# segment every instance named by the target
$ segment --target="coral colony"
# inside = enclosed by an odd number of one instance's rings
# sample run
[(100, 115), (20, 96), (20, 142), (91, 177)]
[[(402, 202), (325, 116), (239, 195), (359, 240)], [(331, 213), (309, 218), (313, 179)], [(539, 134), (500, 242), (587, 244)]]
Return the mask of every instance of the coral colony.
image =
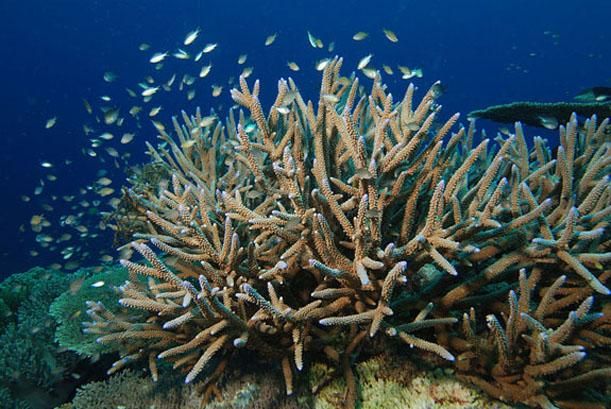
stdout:
[(170, 362), (186, 383), (201, 382), (211, 386), (240, 350), (249, 350), (254, 358), (276, 363), (288, 394), (298, 393), (299, 379), (317, 362), (328, 362), (347, 383), (343, 406), (353, 408), (360, 399), (355, 364), (376, 343), (399, 346), (400, 353), (425, 355), (499, 400), (545, 408), (599, 407), (590, 402), (594, 387), (607, 384), (611, 373), (609, 304), (611, 192), (609, 177), (611, 167), (609, 119), (588, 118), (581, 127), (575, 115), (560, 129), (560, 146), (554, 153), (542, 137), (528, 143), (519, 122), (509, 135), (478, 141), (473, 121), (468, 128), (457, 125), (459, 114), (442, 120), (436, 84), (418, 100), (412, 84), (401, 98), (389, 94), (377, 75), (368, 93), (355, 76), (341, 77), (342, 58), (334, 58), (324, 69), (318, 102), (305, 101), (292, 80), (279, 80), (277, 98), (267, 113), (259, 102), (260, 82), (249, 85), (244, 77), (230, 95), (248, 112), (231, 112), (226, 122), (196, 114), (173, 120), (173, 133), (157, 125), (161, 145), (148, 147), (153, 162), (171, 176), (154, 188), (129, 191), (133, 217), (141, 220), (129, 246), (143, 257), (120, 261), (129, 270), (129, 280), (120, 287), (119, 302), (129, 314), (116, 314), (96, 299), (89, 301), (85, 333), (97, 335), (97, 342), (120, 352), (121, 357), (108, 372), (113, 373), (136, 361), (145, 362), (156, 381), (161, 362)]

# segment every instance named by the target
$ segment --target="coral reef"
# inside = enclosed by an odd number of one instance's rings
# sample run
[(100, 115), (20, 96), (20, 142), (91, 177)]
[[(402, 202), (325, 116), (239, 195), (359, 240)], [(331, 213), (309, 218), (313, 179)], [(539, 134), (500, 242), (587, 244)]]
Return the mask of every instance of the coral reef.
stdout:
[(560, 130), (560, 146), (555, 157), (544, 139), (536, 137), (530, 150), (520, 124), (509, 137), (477, 142), (474, 122), (453, 132), (458, 114), (438, 124), (437, 83), (417, 103), (412, 84), (398, 103), (376, 76), (368, 94), (356, 78), (340, 76), (342, 60), (335, 57), (324, 69), (318, 104), (306, 102), (291, 79), (278, 81), (278, 96), (266, 115), (259, 101), (259, 81), (250, 88), (243, 77), (231, 97), (251, 114), (231, 112), (226, 124), (198, 113), (173, 120), (174, 137), (157, 124), (162, 146), (148, 148), (152, 159), (172, 176), (165, 189), (128, 193), (146, 222), (130, 246), (145, 260), (120, 260), (129, 271), (129, 281), (122, 286), (120, 303), (134, 313), (116, 315), (101, 302), (89, 301), (87, 333), (99, 336), (98, 341), (121, 353), (110, 374), (135, 361), (146, 362), (154, 380), (158, 378), (158, 358), (186, 374), (186, 384), (201, 378), (204, 386), (212, 386), (240, 350), (254, 351), (257, 358), (279, 363), (288, 395), (295, 391), (296, 375), (319, 362), (328, 362), (347, 384), (341, 405), (355, 408), (360, 395), (353, 360), (379, 343), (407, 344), (455, 366), (462, 376), (503, 401), (547, 407), (576, 407), (556, 393), (567, 385), (582, 384), (577, 394), (609, 379), (609, 315), (601, 314), (609, 299), (609, 237), (606, 233), (611, 216), (609, 120), (588, 119), (581, 129), (574, 114)]
[(56, 322), (47, 310), (52, 301), (68, 287), (71, 277), (52, 270), (35, 268), (26, 272), (12, 275), (0, 283), (0, 309), (2, 316), (0, 324), (0, 408), (45, 408), (52, 402), (61, 402), (64, 398), (61, 386), (65, 377), (78, 364), (78, 357), (74, 353), (62, 349), (54, 340)]

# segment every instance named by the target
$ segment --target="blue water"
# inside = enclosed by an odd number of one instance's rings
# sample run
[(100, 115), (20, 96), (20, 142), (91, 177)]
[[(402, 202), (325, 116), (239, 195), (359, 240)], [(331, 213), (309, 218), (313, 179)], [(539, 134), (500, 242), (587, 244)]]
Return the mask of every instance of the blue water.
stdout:
[[(490, 105), (518, 100), (558, 101), (571, 99), (580, 89), (611, 83), (611, 24), (611, 2), (607, 0), (407, 1), (340, 1), (327, 6), (328, 1), (148, 1), (87, 0), (27, 1), (3, 0), (0, 4), (1, 107), (0, 112), (0, 277), (35, 266), (58, 262), (58, 250), (51, 252), (40, 249), (30, 228), (30, 216), (43, 213), (54, 224), (43, 232), (60, 236), (59, 216), (76, 212), (60, 196), (78, 194), (79, 188), (92, 184), (99, 169), (107, 169), (117, 191), (121, 184), (122, 170), (81, 153), (89, 145), (81, 124), (93, 122), (81, 104), (85, 97), (96, 107), (101, 106), (100, 95), (109, 95), (125, 116), (132, 102), (124, 91), (125, 85), (136, 90), (136, 83), (145, 75), (156, 74), (148, 60), (154, 51), (173, 50), (180, 46), (186, 33), (199, 26), (203, 30), (196, 47), (212, 41), (220, 44), (217, 50), (204, 56), (201, 63), (213, 62), (212, 74), (198, 82), (198, 96), (189, 103), (182, 92), (162, 96), (163, 110), (157, 119), (165, 122), (182, 108), (191, 111), (195, 106), (214, 107), (223, 114), (231, 104), (227, 83), (229, 76), (237, 77), (243, 67), (236, 63), (239, 54), (248, 53), (247, 66), (254, 66), (253, 78), (262, 80), (262, 102), (268, 105), (275, 96), (277, 78), (293, 76), (305, 97), (316, 98), (320, 74), (312, 68), (314, 61), (335, 54), (345, 57), (344, 74), (355, 68), (358, 60), (371, 52), (377, 69), (384, 63), (395, 68), (395, 76), (384, 78), (395, 95), (402, 95), (408, 82), (398, 78), (396, 65), (423, 67), (424, 78), (412, 80), (422, 89), (439, 79), (448, 87), (441, 100), (447, 117), (455, 112), (467, 112)], [(122, 148), (131, 152), (133, 164), (144, 160), (144, 140), (154, 141), (154, 129), (145, 119), (140, 130), (127, 123), (122, 132), (137, 132), (134, 142)], [(83, 262), (96, 264), (99, 252), (113, 254), (109, 233), (95, 240), (80, 241), (83, 247), (74, 259), (90, 252)], [(173, 66), (196, 75), (200, 65), (170, 59), (160, 78), (169, 79)], [(33, 188), (50, 172), (59, 178), (54, 182), (47, 181), (42, 195), (32, 196)], [(325, 49), (313, 49), (306, 40), (308, 30), (325, 42)], [(382, 28), (392, 29), (400, 39), (395, 45), (382, 35)], [(222, 97), (211, 98), (210, 84), (224, 84)], [(106, 70), (120, 75), (116, 82), (108, 84), (101, 77)], [(359, 43), (350, 38), (358, 31), (370, 32), (370, 37)], [(270, 47), (263, 46), (265, 38), (276, 31), (278, 40)], [(286, 61), (295, 60), (302, 68), (298, 73), (289, 71)], [(58, 116), (57, 124), (49, 130), (43, 129), (47, 118)], [(478, 125), (494, 132), (498, 125), (483, 121)], [(54, 163), (52, 173), (40, 166), (41, 160)], [(151, 50), (142, 53), (137, 47), (144, 41), (152, 46)], [(335, 41), (335, 51), (331, 54), (325, 50), (330, 41)], [(40, 210), (44, 203), (53, 205), (54, 211)], [(546, 132), (540, 129), (529, 129), (529, 136)], [(22, 202), (21, 195), (33, 197), (30, 202)], [(40, 253), (34, 257), (29, 253), (33, 248)]]

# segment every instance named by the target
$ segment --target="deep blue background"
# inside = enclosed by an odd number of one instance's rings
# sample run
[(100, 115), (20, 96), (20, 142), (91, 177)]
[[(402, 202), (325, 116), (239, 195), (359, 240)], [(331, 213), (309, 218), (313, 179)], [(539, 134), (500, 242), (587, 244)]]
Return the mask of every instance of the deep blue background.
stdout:
[[(609, 85), (611, 78), (610, 0), (390, 1), (249, 1), (77, 0), (0, 1), (0, 241), (0, 276), (57, 260), (47, 256), (29, 257), (28, 250), (36, 247), (28, 221), (50, 194), (72, 194), (80, 187), (92, 182), (103, 164), (80, 153), (87, 142), (80, 127), (88, 119), (80, 101), (85, 96), (91, 101), (104, 94), (126, 99), (123, 86), (131, 85), (153, 70), (147, 61), (153, 51), (177, 48), (187, 32), (199, 26), (203, 29), (197, 46), (216, 41), (220, 47), (202, 60), (214, 62), (212, 73), (201, 83), (201, 91), (193, 103), (186, 103), (184, 98), (164, 99), (161, 119), (167, 119), (181, 107), (230, 105), (226, 78), (242, 71), (236, 63), (237, 55), (248, 52), (248, 64), (256, 67), (252, 78), (262, 79), (264, 104), (275, 96), (277, 78), (292, 75), (305, 95), (313, 99), (318, 89), (319, 75), (312, 67), (314, 61), (330, 54), (307, 45), (307, 29), (327, 43), (336, 41), (335, 53), (346, 57), (344, 72), (354, 69), (359, 58), (373, 52), (373, 64), (421, 66), (425, 77), (415, 83), (423, 88), (440, 78), (448, 88), (441, 101), (448, 116), (457, 111), (464, 113), (488, 105), (519, 100), (557, 101), (570, 99), (578, 90), (596, 85)], [(75, 161), (69, 166), (59, 166), (54, 171), (60, 179), (33, 202), (23, 203), (19, 196), (31, 193), (44, 173), (40, 163), (43, 159), (58, 163), (67, 158)], [(154, 140), (154, 131), (147, 125), (127, 149), (142, 158), (145, 139)], [(396, 95), (402, 94), (407, 83), (396, 75), (387, 81)], [(213, 101), (208, 90), (211, 83), (225, 84), (222, 98)], [(109, 70), (120, 74), (119, 82), (107, 85), (102, 79), (102, 72)], [(395, 45), (384, 38), (381, 28), (393, 29), (401, 40)], [(371, 37), (359, 43), (350, 39), (356, 31), (368, 31)], [(277, 31), (278, 37), (272, 47), (263, 47), (264, 37)], [(295, 74), (286, 67), (286, 60), (296, 60), (303, 70)], [(45, 119), (58, 115), (58, 124), (50, 130), (44, 130)], [(143, 41), (153, 46), (146, 54), (136, 48)], [(483, 122), (479, 125), (493, 131), (495, 125)], [(27, 233), (18, 233), (19, 225), (24, 224)], [(171, 75), (167, 68), (162, 79)], [(96, 246), (110, 245), (101, 240)]]

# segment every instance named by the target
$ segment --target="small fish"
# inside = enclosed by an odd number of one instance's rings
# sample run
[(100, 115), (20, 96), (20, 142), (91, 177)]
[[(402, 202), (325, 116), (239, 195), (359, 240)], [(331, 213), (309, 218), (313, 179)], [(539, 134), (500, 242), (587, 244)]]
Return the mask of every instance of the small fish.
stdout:
[(117, 108), (109, 108), (111, 109), (107, 109), (104, 113), (104, 123), (107, 125), (111, 125), (117, 121), (119, 114), (119, 109)]
[(277, 35), (277, 33), (272, 34), (274, 35), (269, 35), (266, 39), (264, 44), (266, 45), (264, 46), (269, 46), (273, 44), (276, 39)]
[(353, 35), (352, 39), (356, 41), (361, 41), (368, 37), (369, 33), (360, 31)]
[(145, 51), (149, 49), (150, 49), (150, 45), (146, 43), (141, 43), (139, 46), (139, 50), (141, 51)]
[(378, 72), (376, 69), (368, 67), (366, 67), (362, 69), (363, 74), (368, 78), (371, 79), (375, 79)]
[(182, 143), (181, 146), (184, 149), (188, 149), (194, 146), (196, 142), (193, 138)]
[(162, 52), (164, 53), (157, 52), (159, 53), (155, 53), (150, 59), (150, 63), (156, 64), (161, 62), (168, 56), (168, 52)]
[(133, 139), (135, 135), (134, 133), (124, 133), (121, 138), (120, 141), (121, 144), (126, 144), (130, 143)]
[(190, 58), (190, 55), (185, 51), (181, 49), (178, 49), (177, 51), (172, 54), (175, 58), (183, 60), (186, 60)]
[[(412, 72), (410, 68), (406, 66), (398, 66), (399, 71), (403, 74), (403, 79), (407, 79), (411, 78), (412, 74)], [(409, 78), (406, 78), (407, 77)]]
[(245, 67), (242, 72), (241, 74), (244, 78), (248, 78), (252, 73), (253, 71), (253, 67)]
[(189, 100), (190, 101), (194, 99), (196, 95), (196, 90), (194, 89), (190, 89), (187, 93), (187, 100)]
[(308, 40), (310, 44), (313, 48), (323, 48), (318, 46), (320, 42), (321, 45), (322, 43), (322, 42), (314, 36), (308, 31), (307, 30)]
[(146, 97), (154, 95), (159, 89), (159, 87), (148, 87), (143, 90), (141, 94), (144, 97)]
[(165, 126), (161, 123), (157, 121), (151, 121), (153, 125), (157, 130), (161, 132), (165, 131)]
[(241, 65), (245, 63), (247, 59), (247, 54), (243, 54), (239, 56), (237, 62), (240, 66)]
[(173, 74), (171, 78), (166, 82), (166, 86), (171, 87), (174, 83), (176, 78), (176, 74)]
[(44, 161), (40, 163), (43, 168), (52, 168), (53, 166), (52, 162)]
[(113, 82), (117, 79), (117, 75), (114, 73), (110, 71), (106, 71), (108, 72), (104, 72), (103, 77), (104, 80), (109, 83)]
[(294, 62), (291, 61), (287, 63), (287, 66), (293, 71), (299, 71), (300, 69), (300, 67)]
[(217, 97), (221, 95), (223, 88), (223, 86), (217, 85), (212, 85), (212, 95), (213, 97)]
[(203, 50), (199, 52), (198, 52), (194, 58), (195, 63), (196, 62), (199, 62), (201, 59), (203, 55)]
[(548, 116), (547, 116), (542, 115), (537, 117), (540, 121), (541, 126), (542, 126), (547, 129), (553, 130), (557, 128), (559, 124), (558, 119), (552, 116)]
[(162, 106), (156, 106), (158, 107), (153, 107), (149, 112), (149, 117), (153, 117), (157, 115), (162, 109)]
[(45, 234), (38, 234), (36, 237), (36, 241), (40, 243), (50, 243), (54, 241), (53, 237), (49, 235)]
[(204, 128), (208, 127), (213, 124), (216, 119), (216, 116), (212, 115), (204, 117), (203, 117), (199, 123), (199, 127)]
[(31, 226), (37, 226), (41, 224), (44, 219), (44, 217), (41, 213), (40, 215), (33, 215), (31, 218), (30, 222)]
[(111, 184), (112, 182), (112, 180), (106, 177), (101, 177), (95, 182), (103, 186), (107, 186)]
[(93, 112), (92, 108), (89, 102), (85, 99), (83, 99), (83, 104), (85, 108), (87, 113), (91, 115)]
[(137, 93), (130, 89), (131, 88), (126, 88), (126, 91), (130, 97), (135, 98), (137, 97)]
[(113, 139), (114, 137), (114, 135), (108, 132), (105, 132), (99, 136), (100, 138), (108, 141)]
[(389, 75), (393, 75), (393, 71), (391, 67), (387, 65), (383, 65), (382, 67), (385, 73)]
[(190, 75), (186, 74), (183, 76), (182, 83), (184, 83), (184, 84), (189, 86), (191, 85), (195, 82), (196, 78)]
[(329, 57), (316, 62), (315, 67), (316, 71), (320, 71), (324, 70), (330, 61)]
[(279, 106), (281, 107), (277, 107), (276, 109), (280, 114), (285, 115), (289, 113), (290, 111), (288, 107), (284, 106)]
[(63, 233), (58, 240), (58, 242), (62, 242), (69, 241), (72, 237), (73, 236), (69, 233)]
[(112, 256), (108, 255), (103, 255), (100, 257), (100, 261), (108, 263), (108, 262), (112, 262), (113, 258)]
[(415, 132), (419, 130), (420, 129), (420, 125), (418, 123), (414, 122), (410, 122), (406, 124), (406, 128), (411, 131)]
[(320, 97), (325, 101), (334, 104), (338, 102), (339, 100), (339, 99), (336, 95), (332, 94), (325, 94)]
[(132, 106), (128, 112), (129, 112), (129, 114), (135, 117), (140, 111), (141, 113), (142, 108), (139, 106)]
[(199, 36), (200, 30), (199, 28), (196, 29), (188, 33), (185, 38), (183, 42), (184, 45), (187, 46), (193, 43), (197, 38)]
[(100, 99), (106, 102), (109, 102), (113, 99), (110, 96), (104, 95), (100, 97)]
[(393, 31), (387, 29), (383, 29), (383, 31), (387, 39), (392, 42), (395, 43), (399, 41), (396, 35)]
[(409, 67), (403, 66), (398, 66), (398, 68), (403, 75), (402, 74), (402, 79), (410, 79), (414, 77), (418, 78), (422, 78), (423, 74), (422, 69), (420, 68), (416, 68), (410, 69)]
[(200, 78), (204, 78), (210, 73), (212, 66), (212, 64), (208, 64), (210, 65), (203, 66), (200, 71), (199, 76)]
[(102, 280), (98, 281), (97, 281), (91, 285), (91, 287), (98, 288), (99, 288), (105, 285), (105, 282)]
[(335, 48), (335, 42), (331, 42), (328, 47), (328, 50), (327, 51), (331, 53), (334, 52)]
[(370, 62), (372, 58), (372, 54), (370, 54), (360, 59), (357, 65), (357, 69), (361, 70), (367, 66)]
[(114, 189), (109, 187), (104, 187), (97, 191), (98, 195), (105, 197), (110, 195), (114, 193)]
[(218, 43), (208, 43), (203, 49), (203, 53), (207, 53), (211, 52), (218, 47)]
[(105, 149), (108, 154), (112, 157), (117, 158), (119, 157), (119, 153), (115, 148), (111, 147), (106, 147)]
[(45, 124), (45, 129), (49, 129), (53, 127), (56, 123), (57, 121), (57, 117), (52, 117), (47, 120)]

